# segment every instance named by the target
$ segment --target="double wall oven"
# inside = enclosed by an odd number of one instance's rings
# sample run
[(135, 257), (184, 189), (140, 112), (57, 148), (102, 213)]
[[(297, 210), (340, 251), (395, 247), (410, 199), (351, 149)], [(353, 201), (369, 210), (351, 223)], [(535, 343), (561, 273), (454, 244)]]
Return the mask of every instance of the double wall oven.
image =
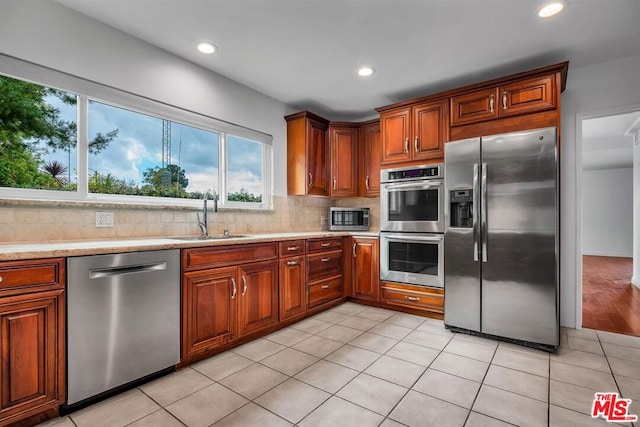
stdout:
[(444, 284), (444, 170), (443, 164), (434, 164), (381, 170), (381, 280), (433, 287), (442, 288)]

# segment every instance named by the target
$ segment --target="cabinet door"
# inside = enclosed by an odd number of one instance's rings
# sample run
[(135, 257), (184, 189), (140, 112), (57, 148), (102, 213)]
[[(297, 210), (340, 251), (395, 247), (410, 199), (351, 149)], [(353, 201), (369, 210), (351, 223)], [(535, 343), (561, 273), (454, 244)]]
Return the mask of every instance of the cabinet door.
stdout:
[(528, 79), (501, 86), (500, 89), (500, 111), (499, 115), (503, 117), (522, 114), (555, 108), (554, 85), (554, 75), (550, 75), (539, 78)]
[(18, 297), (0, 299), (0, 333), (2, 338), (0, 342), (1, 361), (0, 374), (0, 420), (5, 420), (11, 416), (14, 421), (30, 414), (28, 410), (42, 407), (48, 404), (61, 404), (64, 396), (64, 327), (59, 324), (63, 311), (63, 291), (59, 291), (35, 293)]
[(329, 149), (327, 138), (327, 125), (308, 118), (307, 135), (307, 167), (308, 171), (307, 194), (329, 196), (327, 177), (328, 174), (327, 165)]
[(330, 134), (331, 166), (330, 196), (338, 196), (353, 197), (357, 196), (357, 128), (349, 127), (330, 127)]
[(451, 126), (473, 123), (497, 118), (498, 114), (498, 88), (494, 87), (462, 95), (451, 97)]
[(236, 280), (238, 267), (225, 267), (216, 269), (185, 273), (183, 280), (183, 357), (207, 349), (212, 349), (226, 344), (234, 340), (235, 336), (236, 314), (236, 304), (234, 300), (238, 298), (239, 290)]
[(380, 188), (381, 143), (380, 126), (379, 122), (363, 126), (360, 130), (359, 135), (359, 157), (360, 161), (359, 170), (359, 195), (368, 197), (373, 196), (379, 196)]
[(274, 325), (278, 322), (278, 293), (277, 282), (278, 260), (242, 265), (239, 270), (238, 315), (238, 336), (240, 337)]
[(302, 315), (306, 312), (306, 289), (305, 280), (306, 278), (304, 256), (300, 256), (280, 259), (279, 274), (279, 285), (280, 321)]
[(409, 148), (409, 141), (411, 108), (406, 109), (390, 111), (381, 114), (382, 157), (382, 163), (386, 164), (411, 160), (411, 154)]
[(448, 137), (448, 100), (426, 103), (414, 107), (412, 116), (413, 148), (413, 160), (424, 160), (444, 157), (444, 143)]
[(379, 266), (379, 244), (377, 238), (353, 237), (352, 240), (353, 244), (352, 251), (353, 262), (352, 263), (353, 272), (352, 276), (353, 283), (352, 292), (354, 297), (378, 301), (379, 299), (379, 279), (380, 275)]

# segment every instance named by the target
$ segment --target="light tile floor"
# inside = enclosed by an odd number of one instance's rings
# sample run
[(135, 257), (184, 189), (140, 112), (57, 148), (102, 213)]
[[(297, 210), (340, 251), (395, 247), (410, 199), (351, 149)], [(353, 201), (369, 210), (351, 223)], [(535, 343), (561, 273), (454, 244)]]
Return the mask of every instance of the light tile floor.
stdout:
[(612, 425), (589, 416), (595, 391), (615, 391), (633, 400), (631, 413), (640, 415), (640, 338), (590, 330), (562, 329), (561, 348), (554, 354), (448, 331), (441, 321), (350, 303), (344, 304), (260, 339), (195, 364), (165, 377), (70, 415), (41, 425), (65, 427), (220, 426), (403, 426), (583, 426)]

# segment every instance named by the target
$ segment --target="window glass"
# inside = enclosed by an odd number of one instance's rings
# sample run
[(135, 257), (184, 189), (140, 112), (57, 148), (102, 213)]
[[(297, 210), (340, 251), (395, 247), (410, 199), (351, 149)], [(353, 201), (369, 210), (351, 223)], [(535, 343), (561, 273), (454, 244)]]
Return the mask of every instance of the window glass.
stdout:
[(264, 173), (263, 168), (264, 144), (245, 139), (232, 135), (227, 135), (227, 200), (234, 202), (262, 202), (264, 189)]
[(77, 187), (77, 131), (76, 127), (77, 107), (77, 95), (53, 89), (40, 85), (0, 75), (0, 187), (74, 191)]
[[(218, 178), (219, 134), (101, 103), (89, 101), (89, 192), (98, 193), (179, 198), (200, 198), (207, 189), (219, 191)], [(91, 140), (103, 142), (105, 137), (108, 141), (99, 145), (95, 143), (92, 147)]]

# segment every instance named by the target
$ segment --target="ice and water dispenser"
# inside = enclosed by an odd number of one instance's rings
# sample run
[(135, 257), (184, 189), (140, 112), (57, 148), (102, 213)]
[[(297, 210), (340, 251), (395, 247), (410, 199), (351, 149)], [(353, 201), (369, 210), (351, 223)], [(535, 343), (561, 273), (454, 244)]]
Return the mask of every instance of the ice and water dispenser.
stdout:
[(459, 228), (472, 228), (473, 222), (473, 191), (470, 189), (464, 189), (462, 190), (454, 190), (450, 191), (450, 204), (451, 220), (450, 227)]

